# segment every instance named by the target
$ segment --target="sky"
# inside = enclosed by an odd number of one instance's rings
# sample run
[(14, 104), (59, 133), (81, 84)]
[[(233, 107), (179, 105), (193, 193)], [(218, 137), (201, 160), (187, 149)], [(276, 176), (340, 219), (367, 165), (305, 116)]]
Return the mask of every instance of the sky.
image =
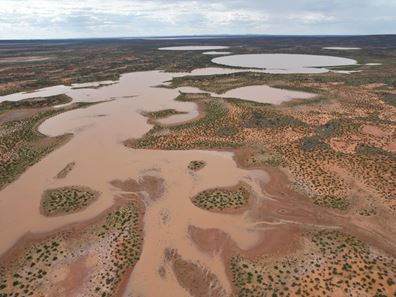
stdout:
[(0, 0), (0, 39), (28, 39), (106, 37), (164, 36), (220, 34), (296, 34), (300, 35), (351, 34), (396, 34), (396, 0), (222, 0), (218, 1), (208, 0), (187, 1), (177, 0), (31, 0)]

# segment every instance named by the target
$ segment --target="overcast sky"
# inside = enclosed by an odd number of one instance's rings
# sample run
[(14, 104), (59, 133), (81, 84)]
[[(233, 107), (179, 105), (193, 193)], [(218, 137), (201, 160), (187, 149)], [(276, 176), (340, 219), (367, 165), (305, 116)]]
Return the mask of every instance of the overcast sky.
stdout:
[(223, 0), (219, 1), (207, 0), (188, 1), (176, 0), (74, 0), (0, 0), (0, 39), (29, 38), (113, 37), (134, 36), (155, 36), (217, 34), (371, 34), (396, 33), (396, 0)]

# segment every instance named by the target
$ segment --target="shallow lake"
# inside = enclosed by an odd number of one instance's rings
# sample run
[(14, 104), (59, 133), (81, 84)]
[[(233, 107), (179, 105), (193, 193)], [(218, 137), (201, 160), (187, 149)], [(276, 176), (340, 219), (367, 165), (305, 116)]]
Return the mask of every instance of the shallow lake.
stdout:
[(209, 52), (205, 52), (202, 54), (209, 55), (226, 55), (231, 54), (231, 52), (223, 51), (207, 51)]
[(210, 50), (218, 50), (230, 48), (227, 46), (174, 46), (172, 47), (163, 47), (158, 49), (161, 50), (165, 50), (184, 51), (196, 51), (205, 50), (203, 51)]
[(257, 85), (253, 86), (249, 86), (233, 89), (221, 95), (212, 94), (212, 96), (216, 96), (224, 98), (236, 98), (244, 100), (252, 101), (260, 103), (279, 104), (283, 102), (289, 101), (293, 99), (307, 99), (315, 97), (317, 95), (311, 93), (275, 88), (265, 85)]
[(323, 47), (323, 49), (332, 50), (361, 50), (361, 48), (357, 47)]
[(330, 70), (324, 67), (353, 65), (357, 63), (355, 60), (346, 58), (330, 56), (295, 54), (245, 54), (241, 55), (233, 55), (215, 58), (211, 61), (216, 64), (224, 65), (233, 67), (256, 68), (262, 69), (267, 73), (279, 74), (298, 73), (324, 73), (330, 71)]

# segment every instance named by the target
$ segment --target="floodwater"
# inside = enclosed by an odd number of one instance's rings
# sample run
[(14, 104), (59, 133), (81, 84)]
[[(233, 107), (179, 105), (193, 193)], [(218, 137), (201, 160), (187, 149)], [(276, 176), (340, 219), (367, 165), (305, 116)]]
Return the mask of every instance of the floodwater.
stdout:
[[(105, 81), (74, 84), (70, 86), (60, 85), (43, 88), (33, 91), (15, 93), (3, 96), (0, 96), (0, 102), (7, 101), (16, 101), (40, 97), (46, 97), (65, 94), (72, 98), (72, 102), (68, 103), (69, 104), (76, 102), (94, 102), (125, 98), (131, 95), (128, 86), (130, 82), (129, 74), (122, 74), (119, 81)], [(185, 73), (173, 74), (174, 77), (186, 75), (197, 76), (207, 75), (226, 74), (250, 71), (259, 71), (254, 69), (234, 69), (215, 67), (208, 67), (206, 68), (201, 68), (195, 69), (189, 73)], [(165, 81), (161, 85), (166, 85)], [(173, 76), (169, 76), (171, 80)]]
[[(209, 255), (200, 250), (191, 242), (188, 231), (190, 226), (202, 228), (216, 228), (225, 232), (242, 249), (249, 249), (257, 244), (261, 230), (253, 228), (249, 212), (238, 215), (217, 214), (202, 210), (194, 206), (189, 199), (198, 192), (209, 188), (231, 186), (243, 181), (249, 184), (257, 195), (262, 195), (259, 184), (268, 181), (268, 175), (262, 171), (241, 169), (236, 166), (231, 153), (206, 151), (175, 151), (137, 150), (126, 148), (122, 142), (127, 139), (141, 137), (152, 127), (142, 115), (142, 111), (154, 111), (171, 108), (188, 113), (190, 119), (196, 115), (195, 103), (174, 101), (180, 90), (154, 87), (180, 74), (171, 74), (158, 71), (149, 71), (124, 74), (118, 83), (94, 89), (64, 89), (75, 100), (101, 101), (116, 98), (112, 100), (82, 109), (69, 111), (46, 120), (39, 128), (40, 132), (50, 136), (73, 133), (74, 137), (67, 143), (31, 167), (14, 182), (0, 192), (0, 253), (4, 252), (25, 234), (47, 232), (75, 222), (83, 222), (96, 216), (113, 205), (115, 197), (122, 192), (109, 183), (114, 180), (138, 179), (145, 175), (153, 175), (163, 178), (165, 182), (165, 191), (162, 197), (154, 201), (146, 200), (146, 213), (144, 219), (144, 241), (143, 252), (129, 280), (126, 296), (188, 296), (187, 292), (179, 285), (170, 267), (165, 267), (166, 278), (160, 277), (158, 271), (164, 264), (164, 251), (169, 248), (176, 249), (183, 258), (196, 262), (216, 274), (225, 290), (229, 293), (231, 289), (220, 255)], [(41, 215), (39, 209), (42, 193), (47, 189), (71, 185), (84, 185), (102, 193), (99, 199), (83, 211), (68, 215), (48, 218)], [(194, 174), (186, 168), (191, 160), (204, 160), (208, 166)], [(65, 179), (53, 178), (69, 162), (77, 163)], [(195, 89), (181, 88), (181, 91), (199, 91)]]
[(183, 51), (201, 51), (214, 50), (218, 50), (230, 48), (227, 46), (174, 46), (172, 47), (163, 47), (158, 49), (161, 50), (166, 50)]
[(207, 51), (209, 52), (205, 52), (202, 54), (209, 55), (227, 55), (232, 53), (233, 52), (221, 51)]
[(259, 85), (255, 86), (250, 86), (233, 89), (221, 95), (216, 95), (224, 98), (237, 98), (261, 103), (280, 104), (283, 102), (292, 100), (293, 99), (307, 99), (312, 98), (316, 96), (316, 94), (298, 91), (285, 90), (264, 85)]
[(345, 74), (349, 74), (358, 73), (362, 71), (363, 70), (332, 70), (330, 71), (334, 73)]
[(12, 57), (2, 58), (0, 59), (0, 63), (6, 63), (29, 62), (44, 61), (50, 59), (51, 59), (51, 57), (35, 56), (29, 56), (25, 57)]
[(191, 74), (189, 75), (195, 76), (210, 75), (214, 75), (229, 74), (243, 72), (253, 71), (254, 72), (258, 72), (258, 70), (252, 69), (236, 69), (228, 68), (212, 67), (208, 67), (206, 68), (201, 68), (195, 69), (189, 73)]
[(357, 47), (323, 47), (323, 49), (332, 50), (361, 50), (361, 48)]
[(265, 73), (281, 74), (304, 73), (324, 73), (330, 71), (324, 67), (353, 65), (358, 62), (352, 59), (330, 56), (312, 55), (290, 54), (244, 54), (242, 55), (233, 55), (215, 58), (211, 61), (216, 64), (224, 65), (234, 67), (256, 68), (263, 69)]
[[(92, 102), (105, 100), (107, 99), (100, 99), (100, 97), (95, 94), (91, 94), (91, 90), (87, 92), (87, 91), (83, 89), (89, 89), (112, 85), (118, 83), (118, 81), (103, 81), (99, 82), (93, 82), (77, 84), (73, 84), (70, 86), (60, 85), (38, 89), (38, 90), (27, 92), (22, 92), (10, 94), (11, 95), (0, 96), (0, 102), (7, 101), (16, 101), (40, 97), (46, 97), (58, 95), (65, 94), (73, 98), (73, 102)], [(115, 89), (119, 88), (114, 88), (109, 90), (111, 92)], [(102, 93), (102, 89), (100, 92)]]
[[(229, 38), (225, 36), (174, 36), (172, 37), (149, 37), (143, 38), (141, 39), (148, 40), (199, 40), (212, 39), (216, 39)], [(126, 39), (137, 39), (135, 38), (123, 38)]]
[(266, 85), (254, 85), (232, 89), (222, 94), (211, 92), (207, 92), (195, 87), (182, 87), (178, 88), (179, 92), (184, 93), (205, 93), (209, 94), (214, 97), (227, 98), (236, 98), (242, 100), (252, 101), (262, 103), (275, 104), (275, 105), (295, 99), (310, 99), (316, 96), (316, 94), (306, 92), (289, 90), (271, 87)]
[[(173, 77), (190, 76), (220, 75), (244, 72), (264, 72), (263, 70), (255, 69), (235, 69), (215, 67), (209, 67), (195, 69), (189, 73), (180, 73), (168, 74), (158, 71), (140, 72), (138, 79), (135, 73), (122, 74), (119, 81), (108, 81), (73, 84), (70, 86), (61, 85), (39, 89), (31, 92), (24, 92), (16, 93), (4, 96), (0, 96), (0, 102), (5, 101), (15, 101), (28, 99), (38, 97), (44, 97), (65, 94), (72, 98), (72, 102), (56, 107), (61, 107), (76, 102), (92, 102), (118, 100), (125, 100), (134, 96), (131, 92), (130, 86), (132, 82), (141, 80), (141, 77), (155, 73), (168, 78), (153, 86), (167, 85), (167, 82)], [(265, 85), (251, 86), (234, 89), (229, 91), (224, 94), (219, 94), (203, 91), (197, 88), (189, 87), (182, 87), (174, 90), (174, 94), (178, 94), (179, 91), (185, 93), (209, 93), (213, 96), (227, 98), (235, 98), (263, 103), (269, 103), (276, 104), (293, 99), (301, 99), (312, 98), (315, 94), (273, 88)], [(167, 124), (183, 122), (190, 120), (198, 115), (196, 104), (188, 102), (178, 104), (179, 111), (184, 112), (184, 114), (174, 115), (168, 118), (159, 120), (160, 123)], [(158, 101), (158, 105), (153, 106), (150, 108), (157, 108), (157, 110), (166, 109), (165, 105)]]

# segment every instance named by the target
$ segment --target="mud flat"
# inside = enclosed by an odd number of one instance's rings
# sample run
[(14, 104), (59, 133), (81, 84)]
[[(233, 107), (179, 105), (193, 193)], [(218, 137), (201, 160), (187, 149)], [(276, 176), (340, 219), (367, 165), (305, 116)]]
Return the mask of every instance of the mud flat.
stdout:
[(263, 69), (264, 72), (276, 74), (307, 73), (324, 73), (330, 71), (324, 67), (353, 65), (357, 63), (356, 60), (345, 58), (329, 56), (311, 55), (289, 54), (245, 54), (241, 55), (233, 55), (215, 58), (212, 61), (213, 63), (223, 65), (234, 67), (256, 68)]

